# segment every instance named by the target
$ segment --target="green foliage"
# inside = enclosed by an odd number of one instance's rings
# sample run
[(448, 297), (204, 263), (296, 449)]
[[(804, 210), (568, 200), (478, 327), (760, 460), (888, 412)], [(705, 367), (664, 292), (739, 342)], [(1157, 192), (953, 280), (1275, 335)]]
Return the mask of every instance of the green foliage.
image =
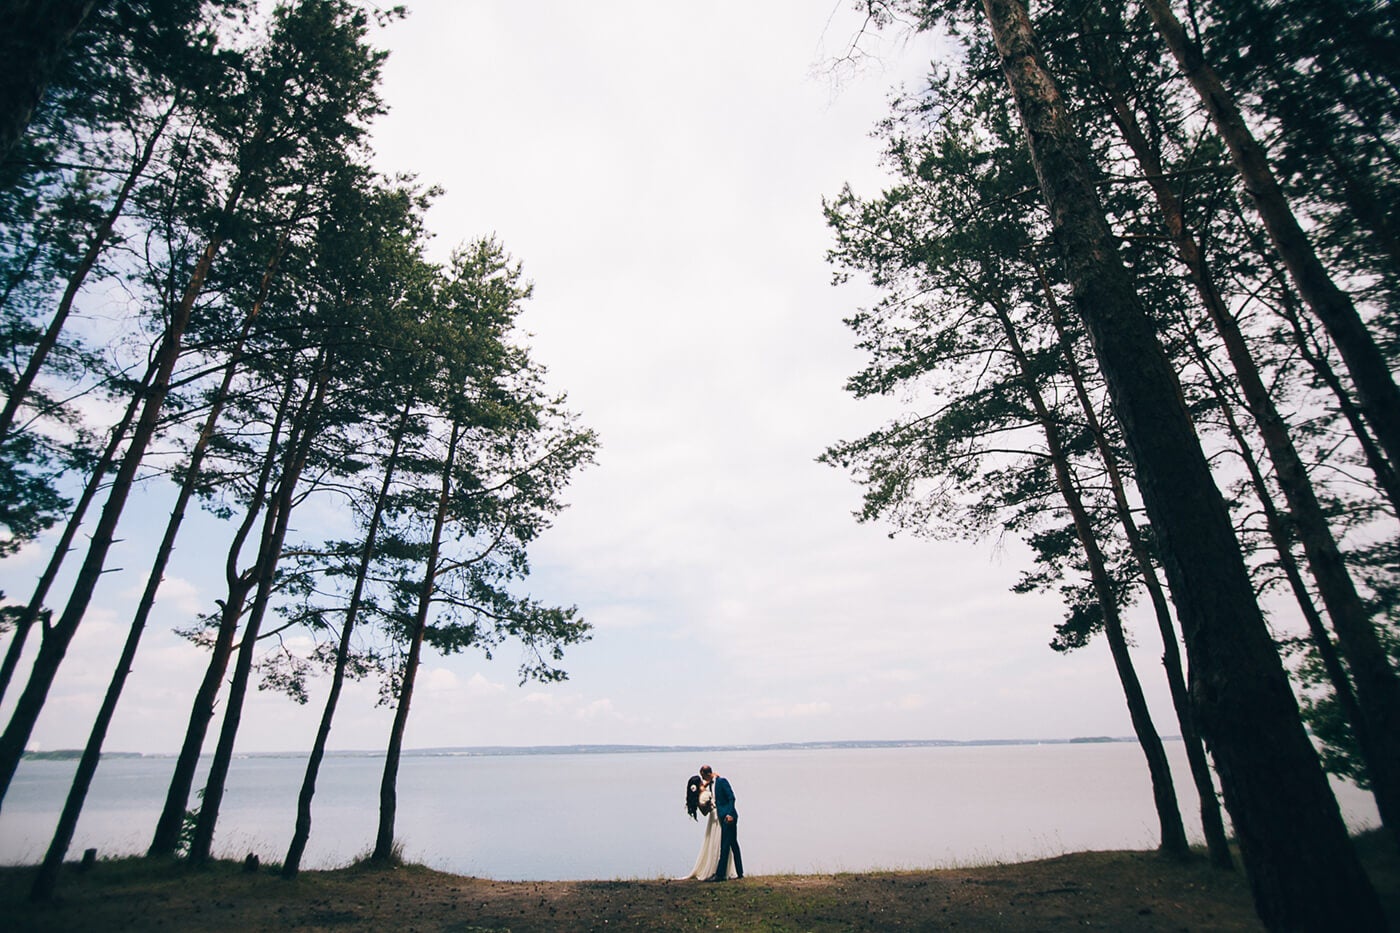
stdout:
[(1317, 238), (1335, 271), (1350, 276), (1355, 296), (1385, 310), (1375, 321), (1388, 332), (1394, 353), (1396, 288), (1400, 285), (1399, 218), (1393, 209), (1400, 180), (1394, 173), (1395, 147), (1400, 138), (1400, 102), (1397, 98), (1397, 26), (1394, 5), (1372, 0), (1261, 3), (1257, 0), (1224, 0), (1211, 4), (1200, 24), (1205, 46), (1229, 86), (1272, 131), (1270, 157), (1292, 200), (1314, 217)]
[[(1060, 323), (1057, 305), (1065, 300), (1049, 243), (1047, 220), (1034, 204), (1035, 177), (1005, 99), (994, 85), (975, 85), (951, 73), (933, 76), (921, 97), (896, 101), (894, 115), (880, 127), (896, 184), (876, 199), (860, 200), (847, 188), (826, 210), (837, 241), (830, 258), (845, 269), (864, 271), (887, 295), (878, 305), (848, 320), (870, 362), (847, 385), (858, 396), (899, 394), (915, 411), (877, 432), (830, 447), (821, 460), (853, 472), (866, 488), (861, 520), (884, 519), (916, 535), (977, 537), (1009, 532), (1024, 536), (1036, 549), (1039, 569), (1026, 575), (1016, 590), (1026, 592), (1061, 585), (1070, 615), (1054, 647), (1076, 648), (1102, 625), (1085, 579), (1083, 548), (1068, 517), (1037, 404), (1060, 399), (1052, 413), (1057, 451), (1079, 475), (1098, 476), (1104, 471), (1082, 409), (1077, 411), (1065, 364), (1067, 354), (1088, 357), (1081, 338)], [(1087, 486), (1080, 492), (1098, 518), (1098, 531), (1122, 578), (1118, 597), (1127, 601), (1133, 570), (1124, 546), (1114, 546), (1116, 517), (1105, 489)]]
[[(897, 95), (879, 131), (892, 181), (877, 197), (860, 197), (848, 187), (825, 205), (837, 282), (862, 273), (882, 292), (879, 302), (847, 319), (867, 364), (846, 383), (854, 396), (897, 396), (908, 412), (877, 431), (830, 446), (820, 460), (851, 472), (865, 490), (860, 521), (886, 520), (897, 530), (938, 537), (1015, 534), (1030, 544), (1037, 562), (1014, 587), (1018, 592), (1057, 591), (1067, 608), (1051, 647), (1068, 651), (1085, 644), (1103, 624), (1102, 609), (1087, 585), (1079, 534), (1055, 500), (1051, 462), (1032, 428), (1029, 388), (1056, 402), (1051, 415), (1088, 506), (1095, 539), (1108, 558), (1115, 600), (1124, 606), (1136, 598), (1138, 571), (1120, 535), (1086, 411), (1069, 403), (1066, 364), (1072, 358), (1086, 368), (1088, 400), (1135, 503), (1132, 470), (1078, 321), (1058, 310), (1070, 303), (1031, 167), (980, 3), (896, 0), (870, 6), (875, 26), (943, 29), (961, 42), (961, 60), (936, 65), (924, 87)], [(1384, 466), (1368, 455), (1334, 348), (1302, 310), (1230, 160), (1141, 5), (1073, 3), (1033, 6), (1034, 30), (1091, 153), (1097, 186), (1125, 263), (1178, 373), (1181, 393), (1228, 500), (1256, 586), (1266, 592), (1281, 586), (1277, 548), (1292, 548), (1261, 521), (1260, 497), (1283, 498), (1266, 475), (1261, 486), (1238, 465), (1242, 457), (1264, 458), (1228, 358), (1164, 219), (1164, 205), (1147, 179), (1143, 152), (1128, 144), (1132, 127), (1182, 210), (1179, 220), (1190, 231), (1310, 469), (1312, 482), (1389, 639), (1396, 619), (1395, 496), (1384, 491)], [(1394, 12), (1388, 4), (1215, 0), (1192, 8), (1192, 20), (1213, 62), (1265, 132), (1290, 196), (1312, 221), (1328, 265), (1359, 302), (1391, 361), (1400, 360), (1394, 297), (1400, 252), (1389, 192), (1400, 147)], [(1347, 740), (1314, 665), (1298, 669), (1309, 715), (1339, 774), (1356, 774), (1345, 752)], [(1018, 374), (999, 316), (1012, 322), (1029, 368)], [(1142, 527), (1150, 553), (1153, 529)]]
[(22, 545), (67, 507), (56, 462), (89, 458), (91, 432), (84, 430), (78, 400), (94, 392), (118, 400), (128, 389), (119, 360), (123, 354), (101, 343), (112, 336), (88, 327), (64, 326), (49, 339), (44, 332), (61, 327), (64, 303), (85, 287), (116, 288), (125, 275), (112, 257), (128, 236), (139, 237), (139, 230), (123, 228), (124, 207), (155, 141), (170, 124), (172, 101), (182, 93), (179, 88), (201, 86), (209, 74), (213, 42), (212, 19), (240, 8), (238, 0), (128, 0), (98, 5), (72, 43), (23, 140), (0, 169), (0, 385), (6, 394), (6, 412), (0, 423), (6, 511), (0, 522), (9, 534), (7, 548)]
[(401, 639), (422, 624), (425, 643), (446, 654), (474, 648), (488, 657), (507, 638), (524, 648), (520, 678), (553, 681), (566, 676), (556, 665), (565, 646), (586, 639), (588, 627), (572, 608), (547, 607), (515, 591), (512, 584), (528, 575), (527, 547), (562, 506), (561, 494), (572, 473), (592, 460), (597, 441), (592, 433), (578, 428), (560, 400), (545, 393), (540, 375), (524, 348), (513, 342), (515, 317), (531, 290), (518, 267), (493, 240), (482, 240), (456, 251), (431, 292), (420, 319), (421, 340), (437, 366), (423, 369), (421, 435), (412, 436), (399, 464), (402, 488), (387, 511), (387, 526), (375, 558), (386, 568), (376, 575), (390, 582), (383, 620)]
[(0, 438), (0, 526), (6, 533), (0, 540), (0, 558), (10, 555), (58, 521), (71, 502), (58, 490), (60, 472), (54, 455), (42, 438), (29, 433)]
[(180, 858), (188, 857), (193, 842), (199, 818), (199, 808), (186, 810), (182, 818), (175, 855)]
[[(261, 686), (306, 703), (313, 678), (328, 668), (349, 677), (396, 676), (407, 605), (422, 596), (428, 645), (444, 653), (519, 643), (521, 680), (559, 681), (564, 647), (589, 637), (576, 608), (544, 605), (523, 593), (528, 547), (561, 508), (569, 477), (592, 459), (597, 440), (545, 386), (515, 324), (531, 286), (497, 241), (464, 244), (445, 264), (428, 261), (424, 213), (437, 192), (407, 176), (385, 177), (371, 167), (368, 126), (383, 109), (378, 89), (385, 53), (370, 45), (371, 30), (405, 14), (348, 0), (291, 0), (263, 7), (240, 0), (116, 0), (100, 5), (73, 44), (25, 140), (0, 170), (0, 387), (17, 414), (0, 431), (0, 558), (34, 539), (68, 510), (67, 489), (96, 468), (106, 425), (87, 425), (86, 416), (143, 397), (138, 378), (156, 347), (179, 341), (180, 354), (158, 427), (162, 462), (144, 467), (151, 476), (169, 475), (217, 516), (236, 521), (225, 562), (229, 592), (181, 632), (204, 647), (227, 651), (240, 629), (257, 652)], [(307, 502), (350, 519), (332, 531), (289, 518)], [(432, 562), (424, 551), (422, 519), (440, 509), (447, 532)], [(121, 313), (82, 314), (86, 301), (124, 302)], [(352, 627), (351, 602), (367, 621), (345, 646), (336, 644)], [(168, 328), (181, 306), (194, 309), (183, 333)], [(186, 812), (183, 845), (189, 847), (197, 816)], [(251, 620), (277, 617), (255, 640)], [(212, 795), (204, 821), (218, 812)]]

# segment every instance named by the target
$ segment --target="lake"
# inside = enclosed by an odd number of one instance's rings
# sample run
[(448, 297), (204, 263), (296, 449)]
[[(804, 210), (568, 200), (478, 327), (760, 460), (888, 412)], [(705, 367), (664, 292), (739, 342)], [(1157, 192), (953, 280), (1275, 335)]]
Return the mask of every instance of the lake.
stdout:
[[(684, 782), (705, 762), (730, 780), (737, 797), (746, 872), (754, 875), (927, 868), (1040, 858), (1078, 850), (1155, 848), (1158, 827), (1142, 752), (1131, 742), (1100, 743), (486, 755), (406, 755), (400, 769), (397, 832), (406, 859), (446, 871), (505, 880), (554, 880), (676, 877), (690, 870), (704, 829), (684, 812)], [(215, 841), (215, 855), (240, 859), (249, 852), (279, 863), (290, 841), (304, 757), (252, 756), (233, 761)], [(98, 772), (68, 857), (94, 846), (102, 856), (144, 853), (173, 768), (174, 758), (106, 758)], [(369, 851), (376, 831), (380, 757), (339, 755), (327, 758), (321, 770), (304, 868), (340, 867)], [(0, 863), (35, 863), (43, 857), (76, 766), (72, 761), (25, 760), (0, 811)], [(1201, 842), (1199, 816), (1181, 742), (1166, 743), (1190, 839)], [(1380, 823), (1370, 794), (1337, 782), (1337, 798), (1353, 831)]]

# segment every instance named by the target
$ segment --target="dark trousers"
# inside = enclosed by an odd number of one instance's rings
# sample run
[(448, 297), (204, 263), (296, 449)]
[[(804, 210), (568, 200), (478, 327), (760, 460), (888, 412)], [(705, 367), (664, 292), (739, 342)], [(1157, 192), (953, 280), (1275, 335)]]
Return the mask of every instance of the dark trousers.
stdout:
[(729, 858), (732, 851), (735, 870), (738, 877), (743, 877), (742, 857), (737, 837), (737, 817), (732, 821), (721, 821), (721, 843), (718, 867), (716, 871), (716, 877), (723, 879), (728, 878), (728, 870)]

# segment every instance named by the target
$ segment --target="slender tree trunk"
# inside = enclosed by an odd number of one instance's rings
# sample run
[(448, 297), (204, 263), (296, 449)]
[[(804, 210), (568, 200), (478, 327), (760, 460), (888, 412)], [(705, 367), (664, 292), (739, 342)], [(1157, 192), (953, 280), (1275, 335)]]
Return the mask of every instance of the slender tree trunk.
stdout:
[(104, 741), (154, 603), (188, 505), (200, 474), (203, 460), (214, 434), (242, 355), (243, 347), (268, 291), (285, 240), (285, 235), (263, 277), (258, 296), (245, 320), (204, 424), (192, 450), (188, 467), (126, 640), (123, 650), (81, 758), (49, 849), (31, 888), (30, 899), (43, 902), (51, 898), (101, 755)]
[(1204, 743), (1196, 726), (1178, 643), (1178, 637), (1167, 599), (1146, 544), (1134, 518), (1117, 459), (1093, 405), (1069, 335), (1065, 331), (1062, 312), (1043, 271), (1037, 265), (1036, 272), (1049, 306), (1064, 353), (1065, 364), (1110, 483), (1117, 513), (1153, 608), (1163, 646), (1163, 663), (1198, 799), (1203, 830), (1211, 863), (1217, 868), (1233, 871), (1234, 863)]
[(226, 703), (223, 722), (206, 783), (189, 855), (190, 863), (201, 864), (210, 859), (214, 834), (252, 669), (259, 629), (267, 608), (300, 477), (313, 444), (328, 381), (326, 352), (322, 351), (318, 372), (307, 389), (311, 397), (303, 402), (297, 428), (290, 438), (274, 504), (269, 514), (270, 526), (264, 535), (257, 564), (258, 572), (257, 594), (243, 633)]
[(275, 453), (296, 383), (289, 379), (268, 442), (268, 448), (244, 518), (231, 543), (225, 565), (226, 599), (220, 602), (220, 621), (206, 671), (193, 701), (186, 732), (157, 825), (147, 853), (148, 857), (169, 857), (176, 853), (194, 779), (209, 724), (214, 716), (214, 705), (234, 648), (234, 640), (247, 596), (258, 579), (258, 564), (245, 571), (238, 570), (238, 560), (244, 545), (262, 511), (277, 458)]
[(1089, 159), (1033, 37), (1029, 18), (1019, 0), (983, 0), (983, 6), (1022, 122), (1079, 313), (1086, 324), (1137, 474), (1146, 509), (1162, 541), (1162, 559), (1184, 631), (1198, 721), (1213, 751), (1260, 917), (1273, 928), (1380, 930), (1387, 926), (1379, 902), (1351, 845), (1335, 799), (1299, 717), (1296, 702), (1259, 607), (1227, 511), (1186, 410), (1177, 380), (1119, 255), (1091, 176)]
[(255, 580), (251, 574), (231, 585), (227, 599), (222, 601), (219, 627), (206, 671), (193, 701), (185, 735), (160, 816), (147, 853), (148, 857), (172, 857), (178, 850), (192, 786), (209, 725), (214, 715), (215, 703), (229, 662), (233, 654), (238, 626), (243, 606)]
[(378, 531), (391, 488), (403, 437), (407, 429), (412, 405), (406, 401), (395, 429), (381, 484), (371, 515), (339, 641), (333, 678), (300, 790), (294, 832), (281, 872), (283, 878), (296, 878), (311, 829), (311, 810), (320, 765), (323, 759), (339, 698), (342, 690), (351, 649), (351, 640), (375, 548)]
[(1003, 327), (1012, 355), (1020, 367), (1023, 387), (1042, 428), (1059, 490), (1071, 515), (1088, 566), (1093, 587), (1103, 613), (1105, 632), (1139, 743), (1147, 760), (1160, 829), (1160, 852), (1184, 861), (1190, 854), (1169, 764), (1132, 661), (1106, 559), (1099, 546), (1092, 522), (1071, 472), (1057, 423), (1045, 402), (1009, 314), (995, 298), (989, 301)]
[(0, 162), (5, 161), (13, 147), (24, 135), (32, 116), (73, 37), (97, 4), (97, 0), (5, 0), (0, 5)]
[[(217, 235), (208, 242), (178, 306), (173, 310), (156, 357), (159, 365), (128, 447), (122, 459), (70, 598), (60, 619), (45, 633), (30, 678), (19, 698), (10, 723), (0, 740), (0, 801), (6, 792), (66, 651), (85, 614), (103, 570), (108, 553), (115, 540), (116, 528), (144, 454), (156, 431), (186, 327), (223, 238)], [(241, 194), (241, 185), (236, 185), (224, 208), (227, 217)]]
[[(1209, 359), (1188, 327), (1188, 342), (1218, 401), (1229, 433), (1234, 440), (1242, 462), (1245, 466), (1265, 520), (1265, 525), (1277, 555), (1278, 562), (1303, 615), (1339, 705), (1361, 748), (1363, 757), (1368, 757), (1372, 747), (1366, 734), (1367, 720), (1362, 714), (1348, 675), (1304, 580), (1302, 571), (1292, 552), (1292, 540), (1287, 523), (1276, 504), (1261, 468), (1234, 413), (1233, 407), (1224, 387), (1214, 373)], [(1384, 824), (1385, 811), (1378, 806)], [(1387, 824), (1387, 828), (1393, 833), (1395, 829)]]
[(1392, 466), (1400, 464), (1400, 393), (1384, 357), (1348, 295), (1335, 285), (1295, 217), (1272, 172), (1266, 154), (1249, 129), (1232, 97), (1172, 12), (1169, 0), (1145, 0), (1145, 5), (1163, 39), (1205, 105), (1214, 125), (1228, 146), (1245, 185), (1278, 252), (1301, 295), (1333, 339), (1351, 375), (1362, 408)]
[(1103, 56), (1092, 54), (1111, 100), (1115, 118), (1153, 191), (1176, 249), (1228, 354), (1249, 411), (1258, 426), (1321, 595), (1338, 634), (1342, 651), (1350, 665), (1371, 745), (1368, 761), (1382, 821), (1400, 841), (1400, 684), (1364, 604), (1349, 573), (1287, 425), (1272, 400), (1236, 320), (1219, 291), (1205, 257), (1189, 229), (1179, 200), (1168, 184), (1162, 164), (1140, 128), (1117, 79)]
[(429, 550), (425, 564), (417, 608), (409, 635), (409, 647), (390, 736), (381, 783), (379, 823), (371, 861), (383, 865), (393, 859), (397, 799), (396, 782), (403, 741), (436, 578), (441, 540), (452, 493), (452, 479), (461, 427), (454, 419), (444, 465)]
[(160, 118), (125, 178), (112, 205), (89, 239), (88, 247), (70, 278), (53, 317), (0, 411), (0, 440), (8, 435), (18, 411), (49, 354), (55, 346), (79, 291), (104, 249), (132, 191), (149, 163), (157, 144), (178, 104), (178, 99)]
[(44, 602), (70, 549), (87, 511), (116, 460), (118, 451), (138, 413), (157, 368), (157, 361), (152, 361), (138, 390), (133, 395), (120, 422), (110, 432), (108, 444), (94, 467), (24, 612), (16, 622), (14, 632), (0, 668), (0, 699), (5, 695), (18, 665), (28, 633), (43, 614)]
[(1326, 385), (1338, 402), (1338, 407), (1360, 445), (1364, 459), (1375, 477), (1379, 490), (1389, 501), (1394, 514), (1400, 517), (1400, 476), (1378, 448), (1369, 430), (1337, 373), (1328, 362), (1326, 353), (1317, 347), (1312, 336), (1304, 326), (1294, 297), (1288, 291), (1283, 290), (1281, 314), (1291, 327), (1300, 356), (1307, 362), (1320, 381)]

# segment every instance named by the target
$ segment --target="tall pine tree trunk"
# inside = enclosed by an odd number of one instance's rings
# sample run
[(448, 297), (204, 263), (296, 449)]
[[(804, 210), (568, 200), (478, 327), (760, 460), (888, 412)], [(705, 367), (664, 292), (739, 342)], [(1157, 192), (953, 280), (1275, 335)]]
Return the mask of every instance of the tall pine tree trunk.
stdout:
[(1178, 643), (1178, 636), (1168, 603), (1146, 543), (1132, 513), (1117, 457), (1100, 422), (1091, 399), (1070, 338), (1066, 331), (1060, 306), (1043, 271), (1037, 266), (1036, 273), (1049, 305), (1063, 351), (1063, 358), (1110, 484), (1117, 514), (1153, 608), (1163, 646), (1163, 664), (1198, 800), (1203, 830), (1211, 863), (1219, 869), (1234, 870), (1234, 863), (1204, 743), (1196, 726)]
[(1354, 585), (1285, 420), (1276, 408), (1236, 320), (1216, 285), (1210, 266), (1188, 226), (1180, 201), (1171, 189), (1159, 158), (1139, 127), (1117, 77), (1104, 54), (1090, 55), (1110, 96), (1114, 115), (1152, 190), (1180, 258), (1228, 354), (1249, 411), (1257, 425), (1275, 469), (1275, 475), (1289, 505), (1291, 518), (1353, 675), (1370, 748), (1367, 756), (1382, 822), (1400, 839), (1400, 685), (1368, 611)]
[[(1304, 580), (1302, 570), (1292, 552), (1293, 540), (1288, 524), (1275, 502), (1262, 469), (1234, 413), (1233, 405), (1225, 389), (1213, 372), (1210, 361), (1189, 327), (1186, 331), (1189, 344), (1216, 398), (1228, 432), (1235, 442), (1237, 451), (1253, 486), (1277, 560), (1303, 616), (1339, 706), (1357, 739), (1364, 759), (1372, 747), (1366, 734), (1367, 720), (1362, 714), (1348, 674)], [(1377, 805), (1384, 824), (1386, 811)], [(1395, 828), (1386, 824), (1393, 834)]]
[(394, 857), (394, 833), (397, 805), (397, 776), (405, 731), (437, 574), (441, 540), (450, 503), (457, 448), (461, 435), (460, 424), (454, 420), (444, 462), (441, 484), (416, 612), (409, 631), (409, 649), (406, 655), (395, 715), (391, 730), (380, 787), (380, 812), (375, 846), (371, 855), (371, 861), (381, 864), (389, 863)]
[(1022, 385), (1044, 434), (1057, 485), (1069, 511), (1089, 569), (1092, 585), (1103, 614), (1105, 633), (1128, 707), (1134, 730), (1147, 761), (1160, 830), (1160, 852), (1182, 861), (1189, 856), (1189, 849), (1168, 761), (1131, 658), (1112, 581), (1089, 515), (1072, 474), (1056, 420), (1044, 400), (1009, 313), (993, 296), (988, 300), (1003, 328), (1012, 356), (1020, 367)]
[(289, 378), (268, 441), (268, 447), (243, 520), (230, 545), (225, 563), (226, 597), (220, 601), (220, 620), (206, 670), (193, 700), (185, 734), (168, 790), (147, 855), (151, 857), (169, 857), (176, 853), (201, 752), (214, 711), (214, 705), (234, 649), (234, 641), (247, 597), (257, 581), (257, 563), (247, 571), (239, 571), (238, 562), (243, 546), (262, 512), (277, 459), (275, 453), (288, 413), (296, 382)]
[(334, 716), (342, 690), (351, 649), (351, 640), (374, 552), (379, 528), (392, 485), (402, 441), (408, 426), (411, 404), (405, 403), (395, 430), (381, 485), (372, 511), (338, 645), (332, 681), (312, 749), (309, 756), (300, 793), (293, 835), (281, 871), (282, 877), (290, 879), (297, 875), (311, 829), (311, 810), (320, 766), (324, 756)]
[[(34, 667), (0, 742), (0, 802), (7, 791), (59, 667), (91, 601), (115, 537), (116, 528), (145, 452), (157, 429), (185, 331), (197, 298), (224, 238), (217, 235), (208, 241), (177, 307), (172, 312), (156, 355), (157, 369), (132, 437), (120, 464), (70, 597), (59, 620), (44, 633)], [(236, 184), (225, 205), (225, 217), (230, 213), (241, 195), (241, 185)]]
[(285, 235), (263, 276), (258, 296), (247, 315), (210, 408), (192, 451), (179, 492), (140, 601), (130, 626), (127, 639), (84, 750), (48, 851), (31, 888), (31, 901), (43, 901), (51, 898), (100, 758), (103, 744), (155, 600), (184, 517), (202, 468), (204, 457), (212, 440), (242, 355), (243, 348), (269, 289), (285, 241)]
[(1349, 296), (1334, 283), (1293, 213), (1271, 169), (1266, 154), (1246, 124), (1236, 104), (1172, 11), (1169, 0), (1145, 0), (1144, 4), (1163, 39), (1204, 104), (1211, 119), (1229, 149), (1236, 166), (1277, 251), (1301, 295), (1333, 339), (1352, 378), (1362, 408), (1392, 466), (1400, 464), (1400, 394), (1388, 364)]
[(120, 422), (112, 428), (106, 448), (93, 466), (92, 471), (25, 609), (17, 621), (3, 661), (0, 665), (0, 699), (8, 691), (30, 630), (43, 614), (45, 600), (70, 550), (87, 511), (116, 461), (118, 452), (139, 412), (147, 390), (157, 371), (157, 361), (151, 361), (139, 388), (133, 395)]
[(1020, 116), (1078, 310), (1087, 327), (1137, 474), (1145, 505), (1162, 542), (1162, 559), (1184, 631), (1198, 721), (1213, 751), (1259, 914), (1266, 926), (1309, 930), (1381, 930), (1387, 926), (1379, 902), (1351, 845), (1335, 799), (1301, 721), (1288, 679), (1271, 641), (1225, 507), (1189, 417), (1175, 376), (1120, 257), (1092, 179), (1089, 158), (1038, 48), (1024, 6), (1017, 0), (983, 0), (982, 5)]
[(257, 563), (257, 590), (253, 607), (245, 624), (227, 699), (222, 726), (206, 783), (188, 859), (195, 864), (207, 862), (211, 855), (213, 838), (252, 670), (259, 630), (271, 597), (275, 574), (296, 496), (296, 490), (315, 438), (328, 381), (326, 353), (323, 349), (313, 381), (308, 386), (309, 398), (303, 401), (296, 429), (290, 437), (273, 506), (269, 514), (270, 526), (264, 534)]

